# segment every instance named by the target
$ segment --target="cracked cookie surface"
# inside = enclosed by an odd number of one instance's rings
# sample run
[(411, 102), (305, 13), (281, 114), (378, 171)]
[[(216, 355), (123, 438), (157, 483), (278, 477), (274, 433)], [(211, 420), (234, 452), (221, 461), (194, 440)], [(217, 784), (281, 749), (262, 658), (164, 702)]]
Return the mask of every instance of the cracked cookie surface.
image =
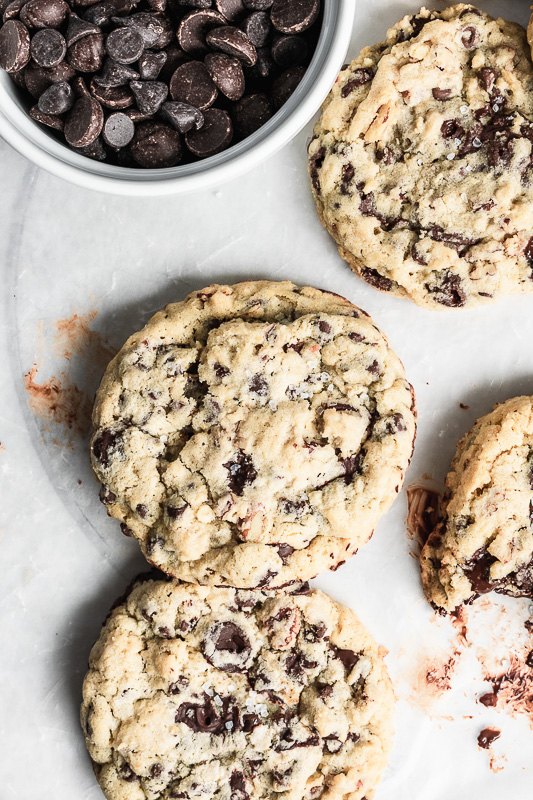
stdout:
[(479, 419), (459, 444), (447, 480), (440, 521), (422, 549), (421, 558), (422, 579), (427, 597), (437, 607), (449, 611), (491, 590), (508, 595), (533, 598), (533, 397), (514, 398), (498, 406), (489, 414)]
[(103, 486), (101, 497), (111, 515), (121, 520), (123, 531), (137, 537), (148, 560), (168, 574), (189, 581), (242, 588), (277, 587), (314, 577), (320, 570), (337, 566), (369, 539), (377, 522), (399, 491), (411, 455), (415, 431), (414, 398), (400, 362), (368, 315), (341, 297), (310, 288), (268, 281), (209, 287), (157, 313), (142, 331), (131, 337), (107, 369), (98, 393), (93, 414), (92, 463)]
[(284, 797), (288, 800), (314, 800), (321, 798), (356, 800), (371, 798), (385, 765), (390, 744), (393, 693), (380, 650), (352, 612), (318, 591), (281, 595), (196, 586), (150, 579), (135, 586), (126, 600), (112, 612), (91, 652), (89, 670), (84, 682), (81, 721), (97, 777), (108, 800), (192, 800), (198, 798), (225, 800)]
[(392, 27), (384, 43), (366, 49), (341, 72), (325, 104), (309, 148), (310, 175), (319, 215), (351, 268), (376, 287), (433, 308), (466, 306), (489, 301), (505, 293), (533, 291), (533, 70), (525, 30), (514, 23), (494, 19), (471, 6), (461, 4), (439, 11), (423, 10)]

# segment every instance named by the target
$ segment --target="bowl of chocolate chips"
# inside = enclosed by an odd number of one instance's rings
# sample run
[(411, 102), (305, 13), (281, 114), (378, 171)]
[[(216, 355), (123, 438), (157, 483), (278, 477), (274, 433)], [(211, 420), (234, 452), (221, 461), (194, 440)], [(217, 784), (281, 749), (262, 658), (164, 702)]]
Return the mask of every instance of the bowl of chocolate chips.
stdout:
[(351, 35), (355, 0), (0, 0), (0, 134), (24, 155), (48, 171), (82, 186), (118, 194), (149, 195), (190, 191), (216, 185), (248, 169), (287, 143), (312, 117), (327, 94), (342, 64)]

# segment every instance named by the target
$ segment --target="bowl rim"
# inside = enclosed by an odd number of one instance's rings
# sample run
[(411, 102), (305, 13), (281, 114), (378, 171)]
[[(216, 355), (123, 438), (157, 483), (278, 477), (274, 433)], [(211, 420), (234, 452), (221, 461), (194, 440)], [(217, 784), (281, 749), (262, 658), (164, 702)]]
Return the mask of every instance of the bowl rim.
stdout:
[(152, 196), (183, 193), (202, 190), (225, 182), (243, 173), (279, 150), (301, 130), (317, 111), (336, 79), (350, 42), (357, 0), (324, 0), (324, 16), (322, 28), (314, 55), (299, 86), (291, 97), (264, 126), (241, 142), (220, 153), (205, 160), (165, 169), (146, 169), (126, 168), (94, 161), (73, 151), (52, 136), (32, 119), (16, 98), (16, 88), (7, 72), (0, 75), (0, 135), (16, 150), (40, 167), (56, 176), (88, 189), (121, 195), (136, 196)]

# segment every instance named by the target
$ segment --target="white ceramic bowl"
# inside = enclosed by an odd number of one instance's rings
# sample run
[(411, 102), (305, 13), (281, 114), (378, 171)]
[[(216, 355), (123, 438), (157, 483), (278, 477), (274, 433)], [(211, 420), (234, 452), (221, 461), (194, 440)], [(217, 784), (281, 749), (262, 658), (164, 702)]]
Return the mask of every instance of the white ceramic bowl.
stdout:
[(287, 103), (261, 128), (242, 142), (217, 155), (195, 163), (158, 170), (124, 168), (95, 161), (72, 151), (30, 118), (20, 101), (18, 90), (6, 73), (0, 71), (0, 135), (18, 151), (44, 169), (60, 177), (87, 188), (115, 194), (143, 196), (188, 192), (219, 184), (249, 169), (279, 149), (294, 137), (316, 112), (329, 91), (343, 62), (351, 36), (356, 0), (324, 0), (323, 24), (318, 44), (311, 63), (302, 81)]

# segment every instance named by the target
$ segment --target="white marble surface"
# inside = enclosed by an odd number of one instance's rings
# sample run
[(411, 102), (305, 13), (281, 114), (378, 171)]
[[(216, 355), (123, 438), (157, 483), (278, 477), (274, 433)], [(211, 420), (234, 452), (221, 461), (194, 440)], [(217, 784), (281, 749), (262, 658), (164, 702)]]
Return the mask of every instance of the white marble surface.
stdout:
[[(88, 652), (108, 607), (143, 563), (135, 547), (104, 514), (88, 464), (86, 437), (68, 417), (76, 397), (83, 409), (90, 401), (111, 348), (116, 347), (159, 306), (209, 282), (255, 277), (289, 278), (337, 291), (366, 308), (392, 340), (417, 391), (420, 416), (419, 437), (407, 484), (427, 473), (441, 482), (459, 436), (496, 402), (518, 393), (533, 393), (533, 297), (520, 297), (474, 311), (430, 313), (376, 292), (351, 274), (318, 224), (306, 184), (305, 151), (306, 131), (274, 158), (241, 179), (204, 194), (173, 199), (131, 200), (98, 195), (70, 186), (36, 169), (0, 141), (2, 311), (0, 315), (0, 496), (0, 797), (4, 800), (97, 800), (101, 796), (86, 756), (78, 725), (80, 687)], [(533, 733), (527, 717), (482, 707), (475, 699), (487, 688), (480, 659), (484, 647), (505, 663), (519, 647), (528, 611), (526, 602), (484, 601), (468, 614), (468, 645), (460, 644), (449, 622), (435, 617), (423, 598), (411, 544), (405, 533), (405, 494), (401, 495), (369, 545), (337, 573), (321, 577), (316, 583), (353, 607), (389, 651), (388, 662), (398, 693), (396, 743), (387, 776), (376, 797), (383, 800), (531, 799), (533, 775)], [(360, 0), (350, 55), (381, 36), (386, 26), (418, 5), (410, 0)], [(442, 666), (457, 649), (451, 689), (433, 698), (422, 676), (430, 666)], [(25, 376), (33, 368), (33, 393), (56, 384), (58, 405), (50, 418), (28, 395)], [(482, 2), (483, 7), (526, 23), (528, 0)], [(476, 734), (489, 723), (502, 731), (491, 770), (490, 754), (477, 748)], [(85, 319), (93, 335), (73, 319), (74, 313)], [(71, 319), (65, 331), (57, 321)]]

